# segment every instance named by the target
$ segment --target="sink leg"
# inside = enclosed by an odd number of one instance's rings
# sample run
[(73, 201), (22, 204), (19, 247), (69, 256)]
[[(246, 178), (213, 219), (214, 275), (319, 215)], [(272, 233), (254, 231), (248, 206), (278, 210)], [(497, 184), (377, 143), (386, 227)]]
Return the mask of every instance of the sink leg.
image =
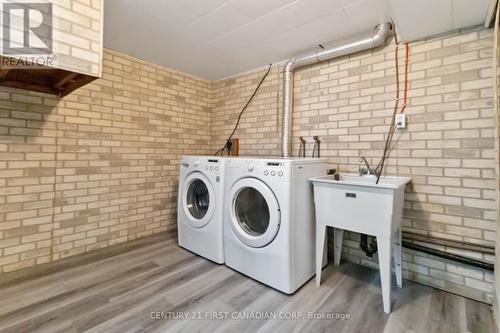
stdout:
[(326, 229), (326, 225), (317, 224), (316, 229), (316, 285), (320, 287), (321, 280), (321, 276), (323, 264), (323, 260), (325, 244)]
[(400, 288), (402, 288), (402, 249), (401, 228), (399, 228), (399, 229), (394, 240), (393, 249), (393, 256), (394, 260), (396, 277), (397, 285)]
[(342, 246), (343, 236), (344, 230), (342, 229), (334, 228), (334, 265), (339, 267), (340, 263)]
[(380, 237), (377, 237), (379, 264), (381, 283), (384, 313), (390, 313), (391, 309), (391, 261), (392, 253), (391, 249), (392, 245), (392, 240)]

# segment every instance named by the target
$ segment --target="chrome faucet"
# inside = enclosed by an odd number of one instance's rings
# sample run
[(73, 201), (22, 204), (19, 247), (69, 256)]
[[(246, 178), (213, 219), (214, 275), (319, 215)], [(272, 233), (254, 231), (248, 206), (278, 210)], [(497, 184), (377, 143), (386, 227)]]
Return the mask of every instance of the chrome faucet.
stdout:
[(306, 142), (302, 135), (301, 137), (300, 135), (299, 139), (300, 143), (299, 145), (299, 149), (298, 156), (302, 158), (305, 158), (305, 148)]
[(361, 156), (360, 160), (358, 161), (363, 163), (367, 166), (365, 167), (359, 167), (359, 174), (360, 176), (367, 175), (374, 175), (376, 174), (375, 169), (371, 168), (367, 160), (364, 156)]
[(320, 158), (320, 146), (321, 142), (318, 135), (313, 137), (314, 143), (312, 155), (312, 158)]

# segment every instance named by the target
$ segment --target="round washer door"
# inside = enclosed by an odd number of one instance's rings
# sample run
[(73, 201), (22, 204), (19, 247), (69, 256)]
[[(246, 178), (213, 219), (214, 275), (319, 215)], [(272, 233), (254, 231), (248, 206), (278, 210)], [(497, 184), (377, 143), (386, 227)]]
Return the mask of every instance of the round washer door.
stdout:
[(230, 225), (234, 233), (240, 241), (248, 246), (256, 248), (264, 247), (273, 241), (279, 231), (280, 225), (280, 208), (277, 199), (271, 190), (266, 184), (259, 180), (254, 178), (245, 178), (236, 182), (233, 186), (231, 192), (232, 208)]
[(213, 214), (215, 205), (215, 199), (214, 190), (208, 178), (202, 172), (195, 172), (186, 177), (183, 186), (182, 203), (185, 214), (188, 218), (188, 222), (193, 226), (199, 228), (204, 227), (210, 220)]

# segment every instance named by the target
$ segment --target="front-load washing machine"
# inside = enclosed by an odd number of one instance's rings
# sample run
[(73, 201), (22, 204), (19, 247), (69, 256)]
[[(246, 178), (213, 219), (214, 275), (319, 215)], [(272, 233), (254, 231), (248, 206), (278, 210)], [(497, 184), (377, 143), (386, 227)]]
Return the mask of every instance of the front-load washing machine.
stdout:
[(225, 159), (220, 157), (194, 156), (185, 156), (181, 159), (178, 200), (178, 241), (180, 246), (194, 253), (220, 264), (224, 263), (223, 236), (223, 223), (224, 165)]
[(315, 230), (313, 190), (308, 178), (327, 174), (327, 160), (315, 158), (266, 159), (246, 158), (238, 158), (225, 161), (226, 174), (225, 172), (224, 238), (225, 260), (226, 265), (252, 278), (281, 291), (290, 294), (294, 292), (315, 274)]

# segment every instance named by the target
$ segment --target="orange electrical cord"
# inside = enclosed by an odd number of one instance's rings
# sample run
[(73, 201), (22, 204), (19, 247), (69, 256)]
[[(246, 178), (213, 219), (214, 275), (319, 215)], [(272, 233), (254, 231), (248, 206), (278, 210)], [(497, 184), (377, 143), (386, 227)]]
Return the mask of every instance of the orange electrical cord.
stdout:
[(408, 83), (408, 75), (409, 55), (409, 43), (405, 43), (405, 68), (404, 87), (404, 98), (402, 108), (400, 112), (403, 113), (404, 113), (405, 110), (407, 105)]
[[(386, 160), (389, 154), (389, 149), (391, 145), (394, 133), (396, 129), (395, 119), (399, 105), (400, 88), (399, 81), (399, 73), (398, 50), (398, 44), (396, 36), (395, 39), (396, 46), (395, 51), (395, 61), (396, 83), (396, 97), (394, 111), (392, 115), (391, 123), (385, 145), (383, 155), (376, 169), (377, 179), (376, 183), (378, 184), (384, 168)], [(404, 87), (404, 91), (403, 104), (400, 112), (404, 113), (407, 103), (408, 81), (408, 74), (409, 52), (409, 44), (405, 43), (406, 52), (405, 53), (405, 70)]]

